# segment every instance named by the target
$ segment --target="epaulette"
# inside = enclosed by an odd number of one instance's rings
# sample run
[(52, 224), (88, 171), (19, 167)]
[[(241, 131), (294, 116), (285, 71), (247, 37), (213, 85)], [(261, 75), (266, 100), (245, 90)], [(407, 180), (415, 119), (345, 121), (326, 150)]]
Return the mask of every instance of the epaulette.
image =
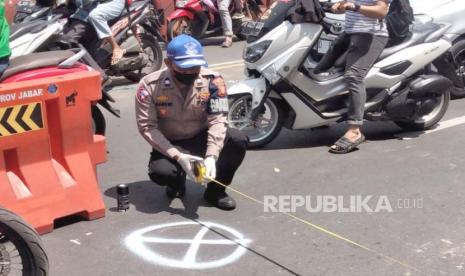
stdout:
[(144, 82), (148, 85), (158, 81), (161, 77), (163, 74), (167, 69), (161, 69), (163, 70), (159, 70), (150, 74), (149, 74), (143, 78)]
[(215, 71), (202, 67), (200, 74), (205, 77), (209, 76), (210, 77), (214, 77), (214, 78), (222, 76), (221, 75), (221, 74)]

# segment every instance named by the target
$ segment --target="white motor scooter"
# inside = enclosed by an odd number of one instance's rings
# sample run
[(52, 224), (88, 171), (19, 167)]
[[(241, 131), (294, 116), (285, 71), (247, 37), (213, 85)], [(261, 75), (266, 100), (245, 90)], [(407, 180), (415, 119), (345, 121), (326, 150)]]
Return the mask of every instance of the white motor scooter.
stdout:
[(55, 41), (58, 36), (62, 31), (67, 22), (67, 20), (58, 15), (52, 15), (36, 19), (32, 21), (27, 21), (19, 23), (13, 24), (10, 31), (10, 47), (12, 51), (12, 58), (19, 56), (30, 54), (35, 52), (48, 51), (51, 43)]
[[(230, 107), (229, 115), (230, 126), (241, 130), (248, 135), (251, 147), (264, 146), (276, 137), (282, 126), (291, 129), (309, 129), (343, 121), (347, 118), (348, 92), (344, 78), (344, 69), (336, 67), (331, 69), (329, 74), (316, 75), (312, 71), (316, 63), (309, 60), (310, 52), (324, 32), (329, 32), (329, 28), (323, 24), (309, 23), (294, 24), (285, 21), (255, 41), (247, 45), (244, 51), (244, 56), (247, 77), (229, 89)], [(393, 121), (401, 127), (407, 129), (424, 130), (432, 127), (441, 120), (448, 108), (450, 97), (449, 89), (452, 83), (449, 79), (430, 70), (432, 62), (443, 56), (451, 47), (451, 42), (445, 37), (451, 25), (435, 23), (428, 19), (421, 21), (421, 17), (413, 27), (413, 35), (406, 41), (391, 48), (386, 48), (367, 76), (365, 82), (367, 89), (367, 101), (365, 107), (365, 119), (374, 121), (387, 120)], [(258, 35), (263, 24), (258, 24), (250, 31)]]

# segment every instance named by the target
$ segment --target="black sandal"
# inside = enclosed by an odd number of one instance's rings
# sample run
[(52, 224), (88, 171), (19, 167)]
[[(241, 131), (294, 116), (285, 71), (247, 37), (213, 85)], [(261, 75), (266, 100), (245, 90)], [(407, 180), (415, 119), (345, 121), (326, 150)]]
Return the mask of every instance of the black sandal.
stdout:
[(352, 151), (365, 141), (365, 137), (362, 133), (361, 137), (354, 141), (350, 141), (348, 138), (344, 137), (341, 138), (333, 144), (337, 147), (335, 148), (330, 148), (329, 151), (330, 153), (339, 154), (344, 154), (348, 153)]

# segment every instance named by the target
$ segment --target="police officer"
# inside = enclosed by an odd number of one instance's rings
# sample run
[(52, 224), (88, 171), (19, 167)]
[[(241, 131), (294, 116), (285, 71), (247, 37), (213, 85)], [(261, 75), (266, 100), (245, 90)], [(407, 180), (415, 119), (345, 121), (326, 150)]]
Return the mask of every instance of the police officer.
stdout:
[[(166, 187), (166, 195), (171, 198), (184, 196), (186, 175), (194, 178), (191, 161), (204, 161), (207, 176), (227, 185), (231, 183), (235, 172), (242, 162), (245, 155), (247, 144), (247, 138), (239, 131), (228, 127), (227, 118), (228, 106), (226, 86), (222, 77), (217, 73), (203, 68), (208, 65), (204, 58), (202, 46), (198, 41), (187, 35), (180, 35), (173, 39), (167, 46), (167, 57), (165, 61), (167, 68), (148, 75), (141, 80), (136, 95), (136, 114), (138, 127), (141, 134), (153, 148), (149, 163), (149, 177), (156, 183)], [(225, 191), (223, 186), (210, 182), (204, 194), (204, 199), (215, 207), (225, 210), (233, 210), (237, 204)]]

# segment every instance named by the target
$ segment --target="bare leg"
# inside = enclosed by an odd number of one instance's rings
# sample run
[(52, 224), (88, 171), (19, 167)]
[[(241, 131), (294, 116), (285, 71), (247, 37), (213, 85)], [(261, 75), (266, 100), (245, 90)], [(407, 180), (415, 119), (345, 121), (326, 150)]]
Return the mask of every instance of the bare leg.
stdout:
[(108, 40), (106, 41), (111, 44), (113, 51), (111, 64), (113, 65), (119, 62), (119, 60), (123, 57), (124, 53), (124, 50), (121, 48), (120, 47), (114, 38), (114, 37), (111, 36), (104, 39)]

